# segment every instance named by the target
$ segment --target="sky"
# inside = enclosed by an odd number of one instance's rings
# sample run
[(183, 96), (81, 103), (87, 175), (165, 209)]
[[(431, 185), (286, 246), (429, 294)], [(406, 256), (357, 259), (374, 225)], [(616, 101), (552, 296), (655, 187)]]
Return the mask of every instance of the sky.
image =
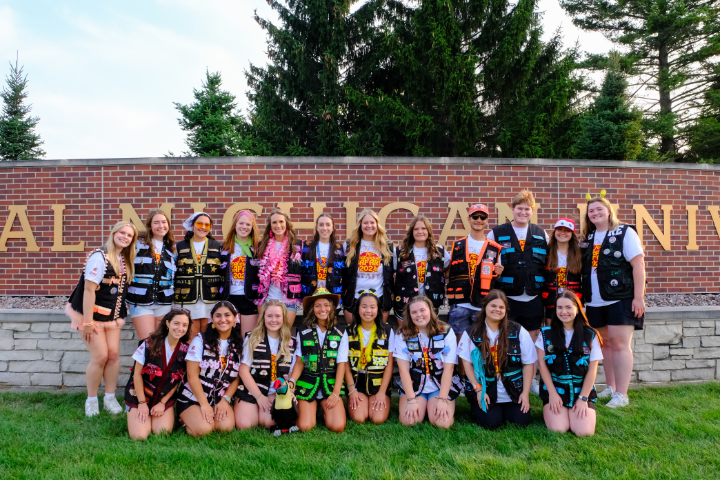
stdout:
[[(0, 78), (4, 80), (19, 51), (19, 64), (28, 76), (28, 92), (33, 114), (41, 119), (36, 131), (43, 137), (46, 159), (123, 158), (163, 156), (170, 151), (178, 155), (185, 150), (185, 133), (179, 127), (174, 102), (185, 104), (193, 102), (193, 88), (200, 88), (206, 70), (221, 72), (224, 89), (236, 95), (239, 109), (247, 109), (245, 71), (250, 64), (263, 65), (267, 62), (265, 33), (253, 19), (254, 10), (263, 18), (277, 21), (277, 17), (264, 0), (127, 0), (119, 2), (76, 0), (63, 2), (43, 0), (0, 0)], [(582, 31), (575, 27), (556, 0), (539, 0), (539, 10), (544, 12), (545, 37), (561, 26), (567, 47), (579, 40), (583, 51), (602, 53), (612, 50), (612, 44), (599, 33)]]

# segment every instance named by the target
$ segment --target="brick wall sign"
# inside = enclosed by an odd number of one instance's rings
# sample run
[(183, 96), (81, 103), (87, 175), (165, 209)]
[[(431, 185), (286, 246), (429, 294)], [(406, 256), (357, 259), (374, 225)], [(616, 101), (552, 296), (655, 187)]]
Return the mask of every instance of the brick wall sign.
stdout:
[(649, 293), (720, 292), (720, 168), (716, 166), (617, 162), (456, 158), (413, 158), (247, 157), (241, 158), (81, 160), (0, 163), (0, 295), (68, 295), (76, 282), (88, 251), (103, 244), (113, 224), (122, 218), (133, 220), (139, 227), (150, 209), (161, 208), (170, 213), (176, 240), (184, 234), (181, 224), (193, 211), (205, 210), (215, 219), (214, 237), (219, 237), (228, 228), (233, 214), (242, 208), (256, 211), (263, 226), (269, 212), (276, 206), (289, 213), (302, 238), (311, 237), (314, 217), (325, 211), (335, 217), (339, 238), (344, 239), (361, 209), (371, 208), (378, 212), (394, 242), (401, 241), (410, 218), (420, 212), (431, 218), (436, 238), (446, 245), (467, 232), (465, 208), (473, 202), (487, 203), (491, 211), (490, 227), (512, 218), (510, 200), (522, 187), (534, 191), (538, 205), (535, 221), (549, 231), (558, 217), (569, 217), (579, 221), (584, 214), (586, 192), (595, 195), (605, 189), (622, 222), (636, 225), (645, 246)]

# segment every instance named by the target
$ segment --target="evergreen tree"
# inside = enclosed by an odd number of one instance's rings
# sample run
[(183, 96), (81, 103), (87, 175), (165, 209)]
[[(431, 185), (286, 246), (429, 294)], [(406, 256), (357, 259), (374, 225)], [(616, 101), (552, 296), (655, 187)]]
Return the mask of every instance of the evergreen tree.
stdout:
[(611, 62), (600, 92), (588, 114), (582, 121), (582, 133), (576, 144), (577, 157), (585, 159), (635, 160), (642, 151), (642, 135), (641, 130), (642, 112), (632, 107), (626, 92), (628, 83), (620, 69), (616, 55), (611, 57)]
[(691, 161), (701, 161), (713, 163), (720, 163), (720, 68), (715, 67), (718, 72), (715, 80), (710, 89), (705, 92), (705, 105), (700, 116), (693, 125), (688, 128), (688, 138), (691, 149), (686, 158)]
[(182, 116), (178, 121), (183, 131), (189, 132), (185, 143), (189, 148), (189, 152), (182, 152), (186, 156), (234, 156), (246, 154), (245, 142), (239, 131), (243, 122), (243, 117), (235, 113), (236, 105), (234, 95), (221, 89), (222, 80), (220, 72), (212, 73), (206, 70), (206, 77), (201, 90), (193, 89), (194, 103), (187, 105), (173, 103)]
[(46, 154), (40, 147), (43, 143), (34, 130), (41, 119), (29, 116), (31, 109), (31, 105), (25, 105), (24, 102), (28, 96), (26, 89), (28, 83), (27, 75), (23, 75), (23, 67), (18, 68), (18, 60), (15, 65), (10, 64), (10, 73), (6, 78), (6, 86), (0, 94), (3, 100), (3, 110), (0, 119), (0, 159), (8, 161), (17, 160), (32, 160), (41, 158)]
[(647, 87), (658, 94), (651, 94), (650, 116), (645, 123), (658, 140), (661, 154), (676, 153), (682, 142), (679, 136), (683, 128), (697, 116), (698, 107), (704, 103), (704, 93), (713, 81), (713, 58), (720, 54), (720, 7), (715, 0), (561, 0), (561, 4), (574, 18), (573, 23), (583, 29), (603, 32), (610, 40), (628, 49), (627, 58), (631, 65), (630, 72), (638, 79), (633, 88)]

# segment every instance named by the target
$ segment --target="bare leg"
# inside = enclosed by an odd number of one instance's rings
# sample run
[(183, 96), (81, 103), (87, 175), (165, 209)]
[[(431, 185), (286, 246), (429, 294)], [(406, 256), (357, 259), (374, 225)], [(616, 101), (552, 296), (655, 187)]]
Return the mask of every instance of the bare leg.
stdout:
[[(269, 428), (275, 425), (275, 421), (272, 418), (270, 410), (265, 412), (259, 410), (259, 424), (264, 428)], [(272, 395), (268, 395), (268, 399), (272, 405), (273, 404), (276, 396), (275, 394), (270, 394)]]
[(291, 326), (294, 325), (295, 320), (297, 313), (296, 311), (293, 311), (289, 309), (287, 311), (287, 315), (289, 323)]
[(244, 338), (246, 333), (252, 330), (256, 326), (259, 315), (255, 314), (256, 315), (241, 315), (240, 318), (242, 338)]
[(605, 383), (616, 391), (616, 385), (613, 362), (613, 356), (608, 333), (608, 326), (597, 329), (603, 340), (603, 346), (602, 348), (603, 358), (602, 362), (605, 376)]
[(399, 409), (399, 413), (400, 421), (403, 425), (410, 426), (414, 425), (423, 421), (424, 420), (427, 408), (427, 402), (424, 397), (420, 396), (415, 397), (418, 403), (418, 407), (419, 417), (414, 419), (408, 419), (406, 416), (406, 412), (408, 408), (407, 399), (407, 395), (402, 395), (400, 398)]
[[(627, 395), (633, 368), (633, 354), (630, 346), (634, 330), (634, 326), (622, 325), (610, 325), (608, 328), (608, 343), (610, 347), (615, 385), (614, 389), (618, 392)], [(607, 368), (605, 368), (606, 377), (607, 379)], [(603, 347), (603, 354), (606, 352)]]
[(173, 407), (167, 409), (163, 415), (159, 417), (152, 417), (152, 430), (154, 434), (159, 434), (164, 432), (169, 433), (173, 431), (175, 416)]
[(202, 417), (199, 405), (192, 405), (180, 414), (180, 417), (185, 424), (187, 433), (194, 437), (202, 437), (212, 432), (214, 428), (214, 423), (209, 423)]
[(96, 397), (103, 375), (108, 358), (108, 351), (105, 333), (106, 332), (102, 331), (93, 335), (92, 343), (86, 342), (81, 331), (81, 336), (91, 356), (91, 360), (86, 371), (86, 384), (89, 397)]
[(193, 319), (191, 327), (191, 334), (190, 339), (194, 338), (199, 333), (204, 332), (207, 327), (208, 322), (208, 318), (200, 318), (198, 319)]
[(454, 401), (447, 401), (449, 415), (447, 418), (441, 419), (435, 414), (435, 410), (438, 403), (440, 401), (437, 396), (430, 399), (428, 403), (427, 410), (430, 423), (436, 427), (446, 429), (451, 427), (454, 421), (455, 403)]
[[(378, 424), (384, 423), (387, 419), (389, 414), (390, 399), (386, 397), (386, 407), (380, 410), (369, 409), (369, 417), (373, 423)], [(373, 401), (377, 395), (376, 395), (369, 398), (368, 404), (371, 405)]]
[(117, 386), (117, 382), (120, 368), (119, 357), (119, 345), (121, 332), (120, 328), (105, 330), (105, 334), (107, 343), (108, 355), (103, 374), (105, 386), (105, 393), (108, 394), (115, 393)]
[(136, 440), (144, 440), (148, 438), (152, 429), (151, 422), (151, 418), (149, 415), (145, 423), (141, 423), (137, 418), (138, 410), (137, 408), (132, 408), (127, 413), (128, 432), (131, 439)]
[(297, 423), (298, 428), (302, 431), (308, 431), (315, 427), (316, 423), (317, 405), (317, 401), (308, 402), (303, 400), (298, 400), (299, 416)]
[(235, 423), (238, 430), (245, 430), (257, 426), (259, 422), (259, 408), (257, 404), (243, 401), (237, 401), (234, 408), (235, 418)]
[(569, 412), (569, 428), (577, 437), (593, 436), (595, 432), (596, 422), (596, 410), (589, 408), (587, 410), (587, 415), (583, 420), (578, 419), (573, 412)]
[[(341, 400), (336, 402), (332, 408), (328, 410), (324, 409), (324, 417), (327, 428), (335, 433), (339, 433), (343, 431), (346, 425), (346, 417), (344, 403)], [(324, 407), (328, 399), (323, 399), (320, 404)]]
[(549, 403), (543, 406), (543, 415), (547, 428), (552, 431), (564, 433), (570, 429), (570, 425), (569, 414), (570, 410), (563, 406), (559, 414), (555, 414), (551, 411)]
[(155, 317), (155, 323), (154, 328), (156, 331), (162, 321), (164, 317), (165, 316), (157, 316), (159, 317)]
[(362, 424), (368, 419), (369, 415), (369, 401), (368, 396), (362, 393), (357, 392), (360, 398), (360, 401), (355, 409), (351, 409), (348, 401), (348, 409), (349, 415), (352, 420), (357, 423)]
[(151, 314), (143, 315), (133, 318), (132, 322), (136, 330), (138, 337), (138, 339), (143, 340), (147, 338), (155, 329), (155, 317)]

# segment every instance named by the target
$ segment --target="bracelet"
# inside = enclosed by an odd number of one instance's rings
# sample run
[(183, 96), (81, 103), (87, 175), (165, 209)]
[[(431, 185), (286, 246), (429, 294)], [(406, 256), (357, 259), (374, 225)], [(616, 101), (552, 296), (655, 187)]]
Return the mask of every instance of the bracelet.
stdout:
[(332, 395), (336, 396), (338, 399), (339, 401), (340, 399), (340, 397), (336, 394), (333, 392)]
[(89, 326), (93, 326), (94, 324), (94, 322), (90, 322), (92, 323), (83, 323), (82, 326), (84, 327)]
[(147, 404), (147, 400), (141, 401), (138, 400), (138, 404)]
[(415, 404), (417, 403), (417, 399), (415, 398), (411, 399), (410, 398), (407, 402), (407, 404)]
[(353, 389), (352, 391), (348, 392), (348, 396), (349, 395), (357, 391), (357, 388)]
[(347, 384), (347, 387), (355, 386), (355, 383), (350, 383), (352, 384)]
[(482, 388), (482, 384), (478, 383), (474, 388), (475, 393), (476, 392)]

